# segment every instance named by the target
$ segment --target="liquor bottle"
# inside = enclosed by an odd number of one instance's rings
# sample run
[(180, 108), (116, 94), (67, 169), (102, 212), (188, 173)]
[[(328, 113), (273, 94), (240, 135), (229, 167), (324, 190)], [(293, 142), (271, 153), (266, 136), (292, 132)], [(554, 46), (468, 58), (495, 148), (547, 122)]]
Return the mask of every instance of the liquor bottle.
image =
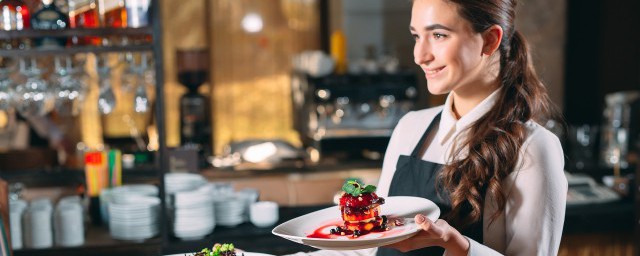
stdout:
[[(122, 28), (127, 26), (127, 13), (125, 8), (125, 4), (124, 0), (99, 0), (99, 6), (100, 20), (103, 27), (112, 28)], [(102, 45), (111, 45), (115, 44), (118, 45), (126, 44), (126, 37), (113, 35), (107, 38), (102, 38)]]
[(125, 8), (125, 4), (124, 0), (99, 0), (99, 11), (101, 18), (101, 22), (104, 28), (105, 27), (120, 28), (127, 27), (127, 13)]
[[(30, 28), (30, 13), (26, 4), (21, 0), (2, 0), (0, 3), (0, 30), (22, 30)], [(29, 40), (19, 40), (16, 39), (12, 40), (3, 40), (0, 45), (3, 49), (11, 49), (18, 48), (23, 49), (29, 47)]]
[[(42, 8), (35, 12), (31, 18), (31, 24), (33, 29), (48, 30), (65, 29), (69, 27), (69, 18), (66, 14), (59, 10), (52, 0), (42, 0)], [(36, 47), (47, 48), (56, 48), (65, 47), (67, 39), (65, 38), (45, 37), (35, 38), (34, 43)]]
[[(136, 28), (145, 27), (149, 25), (151, 19), (152, 11), (151, 0), (125, 0), (125, 6), (127, 14), (127, 27)], [(127, 38), (130, 44), (148, 43), (152, 41), (151, 35), (146, 35), (144, 36), (130, 36)]]
[[(98, 3), (94, 0), (68, 0), (69, 9), (70, 27), (73, 28), (96, 28), (100, 27), (99, 15), (98, 10)], [(98, 45), (102, 42), (99, 37), (91, 36), (84, 37), (72, 37), (72, 45)]]

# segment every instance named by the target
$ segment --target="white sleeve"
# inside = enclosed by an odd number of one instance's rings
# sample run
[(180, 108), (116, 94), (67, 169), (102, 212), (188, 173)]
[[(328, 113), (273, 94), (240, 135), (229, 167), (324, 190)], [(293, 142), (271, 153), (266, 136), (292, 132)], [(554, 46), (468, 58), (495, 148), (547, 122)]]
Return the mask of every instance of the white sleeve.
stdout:
[(300, 252), (293, 254), (287, 255), (290, 256), (368, 256), (375, 255), (377, 252), (377, 248), (370, 248), (372, 249), (352, 250), (335, 251), (331, 250), (321, 250), (310, 252)]
[(522, 167), (515, 175), (512, 187), (507, 199), (505, 222), (507, 255), (557, 255), (560, 244), (565, 215), (568, 184), (564, 172), (564, 154), (560, 143), (557, 137), (545, 129), (539, 128), (531, 135), (530, 142), (526, 147), (524, 153), (521, 157)]
[[(515, 170), (503, 183), (503, 188), (508, 189), (507, 200), (504, 218), (504, 244), (504, 255), (557, 255), (559, 249), (564, 221), (566, 207), (567, 181), (564, 172), (564, 154), (558, 138), (550, 132), (542, 128), (537, 128), (523, 145), (523, 150)], [(470, 243), (469, 255), (502, 255), (502, 254), (485, 245), (469, 239)]]

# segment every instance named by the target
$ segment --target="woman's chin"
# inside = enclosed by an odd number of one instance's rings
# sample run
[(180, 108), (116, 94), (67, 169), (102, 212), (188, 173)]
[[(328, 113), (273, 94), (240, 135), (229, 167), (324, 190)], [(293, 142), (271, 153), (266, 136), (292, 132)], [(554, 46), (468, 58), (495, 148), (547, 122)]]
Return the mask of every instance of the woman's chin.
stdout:
[(450, 91), (449, 89), (438, 86), (429, 86), (428, 84), (427, 88), (430, 94), (435, 95), (443, 95), (449, 93)]

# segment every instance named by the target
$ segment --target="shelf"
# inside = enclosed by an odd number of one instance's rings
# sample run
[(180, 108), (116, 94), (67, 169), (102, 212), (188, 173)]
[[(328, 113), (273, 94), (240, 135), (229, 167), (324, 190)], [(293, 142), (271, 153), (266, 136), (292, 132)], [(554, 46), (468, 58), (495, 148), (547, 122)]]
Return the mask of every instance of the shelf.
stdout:
[[(15, 170), (0, 170), (0, 177), (10, 183), (15, 183), (20, 182), (29, 187), (65, 186), (74, 186), (85, 183), (84, 169), (71, 169), (57, 168), (55, 169)], [(134, 169), (123, 169), (123, 183), (145, 183), (154, 181), (157, 182), (158, 178), (158, 171), (152, 166), (141, 166)]]
[(250, 178), (266, 176), (274, 176), (299, 173), (314, 173), (337, 172), (347, 170), (368, 170), (375, 169), (379, 170), (382, 166), (382, 162), (377, 160), (356, 160), (345, 162), (341, 162), (334, 160), (326, 160), (322, 162), (314, 165), (308, 165), (300, 167), (294, 165), (294, 164), (274, 166), (264, 169), (257, 167), (254, 168), (250, 165), (236, 167), (236, 169), (230, 168), (210, 168), (202, 169), (200, 173), (201, 174), (210, 180), (236, 178)]
[(103, 255), (161, 255), (161, 247), (162, 243), (161, 238), (158, 237), (140, 242), (121, 241), (111, 238), (107, 227), (91, 227), (86, 231), (85, 244), (78, 247), (56, 247), (40, 249), (24, 249), (14, 250), (14, 256), (49, 256), (60, 255), (71, 256), (90, 255), (94, 256)]
[(70, 47), (55, 49), (43, 49), (37, 48), (14, 50), (0, 50), (0, 56), (9, 57), (34, 56), (35, 55), (67, 55), (79, 53), (94, 53), (117, 52), (126, 52), (149, 51), (153, 51), (153, 46), (150, 44), (145, 44), (141, 45), (115, 46), (84, 46)]
[(0, 30), (0, 40), (45, 37), (63, 37), (86, 36), (95, 36), (99, 37), (112, 36), (141, 36), (152, 35), (152, 27), (145, 27), (141, 28), (75, 28), (56, 30), (35, 30), (31, 29), (23, 30), (14, 30), (8, 31), (4, 30)]

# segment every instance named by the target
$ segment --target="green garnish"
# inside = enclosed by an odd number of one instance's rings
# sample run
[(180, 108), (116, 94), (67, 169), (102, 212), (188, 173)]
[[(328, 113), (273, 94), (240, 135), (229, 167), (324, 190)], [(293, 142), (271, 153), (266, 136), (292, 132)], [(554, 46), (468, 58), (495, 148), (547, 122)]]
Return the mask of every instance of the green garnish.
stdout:
[(221, 244), (214, 245), (211, 249), (207, 248), (202, 249), (200, 252), (195, 254), (194, 256), (198, 256), (202, 255), (205, 256), (220, 256), (225, 252), (229, 252), (227, 251), (233, 252), (235, 249), (234, 245), (231, 243), (229, 244), (225, 244), (219, 245)]
[(364, 193), (370, 193), (375, 192), (376, 188), (376, 186), (370, 185), (363, 186), (355, 180), (347, 180), (343, 186), (342, 185), (342, 190), (349, 194), (353, 196), (358, 196)]

